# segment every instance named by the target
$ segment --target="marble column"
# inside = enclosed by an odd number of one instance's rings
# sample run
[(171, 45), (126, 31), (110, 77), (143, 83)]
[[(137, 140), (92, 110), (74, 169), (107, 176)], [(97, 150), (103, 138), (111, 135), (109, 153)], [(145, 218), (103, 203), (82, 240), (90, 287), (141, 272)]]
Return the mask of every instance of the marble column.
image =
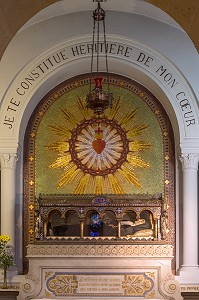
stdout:
[(199, 277), (198, 254), (198, 192), (198, 178), (197, 180), (199, 154), (190, 153), (192, 154), (183, 154), (181, 157), (183, 176), (183, 239), (183, 264), (180, 270), (180, 283), (199, 283)]
[(9, 244), (14, 247), (15, 245), (15, 209), (16, 187), (16, 168), (17, 154), (13, 153), (2, 153), (1, 155), (0, 153), (1, 161), (1, 234), (5, 235), (9, 235), (11, 240), (10, 240)]

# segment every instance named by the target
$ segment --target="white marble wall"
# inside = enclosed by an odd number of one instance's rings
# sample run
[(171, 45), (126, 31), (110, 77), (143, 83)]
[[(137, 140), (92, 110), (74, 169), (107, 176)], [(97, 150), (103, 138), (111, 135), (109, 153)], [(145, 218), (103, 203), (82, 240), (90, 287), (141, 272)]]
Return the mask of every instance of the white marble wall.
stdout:
[(28, 250), (28, 257), (30, 265), (29, 272), (21, 285), (20, 300), (31, 299), (43, 299), (47, 298), (56, 299), (76, 299), (79, 297), (87, 299), (99, 298), (122, 299), (128, 298), (139, 299), (170, 299), (181, 300), (180, 290), (180, 286), (171, 272), (171, 261), (173, 257), (173, 250), (172, 246), (166, 245), (29, 245)]

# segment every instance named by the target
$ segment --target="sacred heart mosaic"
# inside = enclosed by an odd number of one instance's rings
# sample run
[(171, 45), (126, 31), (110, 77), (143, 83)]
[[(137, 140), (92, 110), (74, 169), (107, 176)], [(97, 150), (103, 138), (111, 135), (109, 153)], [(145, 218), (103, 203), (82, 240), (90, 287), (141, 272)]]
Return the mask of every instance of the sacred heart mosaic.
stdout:
[(112, 193), (123, 194), (124, 191), (121, 183), (125, 181), (137, 187), (141, 187), (141, 184), (134, 172), (134, 168), (149, 168), (150, 164), (141, 157), (141, 152), (150, 148), (150, 144), (140, 139), (141, 134), (148, 129), (149, 125), (137, 125), (135, 121), (137, 112), (137, 109), (132, 109), (126, 115), (122, 114), (120, 99), (115, 100), (113, 107), (108, 116), (96, 117), (87, 113), (84, 107), (83, 101), (79, 98), (78, 105), (81, 116), (79, 120), (75, 114), (66, 109), (62, 109), (62, 125), (49, 125), (53, 132), (54, 131), (58, 138), (57, 142), (46, 145), (46, 149), (56, 151), (58, 155), (55, 161), (48, 166), (54, 169), (59, 168), (63, 170), (62, 175), (56, 187), (59, 188), (73, 182), (78, 178), (78, 183), (74, 190), (74, 194), (80, 194), (85, 193), (87, 187), (93, 185), (94, 194), (103, 194), (107, 190)]

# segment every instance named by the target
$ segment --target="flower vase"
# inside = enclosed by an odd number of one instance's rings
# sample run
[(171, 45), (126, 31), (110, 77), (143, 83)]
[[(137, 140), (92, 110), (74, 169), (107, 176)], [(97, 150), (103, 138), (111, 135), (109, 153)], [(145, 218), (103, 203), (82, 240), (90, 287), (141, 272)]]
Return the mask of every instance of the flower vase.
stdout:
[(4, 274), (3, 272), (4, 278), (3, 285), (3, 289), (7, 289), (8, 288), (7, 283), (7, 266), (4, 266)]

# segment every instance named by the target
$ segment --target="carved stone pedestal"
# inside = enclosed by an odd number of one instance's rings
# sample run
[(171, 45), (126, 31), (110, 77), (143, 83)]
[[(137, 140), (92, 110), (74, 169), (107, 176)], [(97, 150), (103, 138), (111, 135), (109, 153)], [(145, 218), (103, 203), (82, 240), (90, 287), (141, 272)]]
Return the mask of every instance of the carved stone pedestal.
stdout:
[(16, 300), (18, 295), (19, 295), (19, 291), (7, 289), (6, 290), (4, 289), (0, 289), (0, 300), (2, 299), (3, 300)]
[(140, 300), (148, 298), (156, 300), (168, 299), (173, 300), (182, 300), (180, 290), (180, 286), (171, 272), (171, 261), (173, 257), (173, 247), (170, 245), (146, 245), (139, 244), (133, 245), (127, 244), (123, 245), (117, 244), (72, 244), (64, 245), (41, 244), (39, 245), (28, 245), (29, 272), (21, 286), (19, 300), (32, 299), (46, 299), (46, 298), (63, 300), (67, 298), (74, 299), (91, 299), (96, 300), (100, 299), (115, 300), (125, 300), (131, 298)]

